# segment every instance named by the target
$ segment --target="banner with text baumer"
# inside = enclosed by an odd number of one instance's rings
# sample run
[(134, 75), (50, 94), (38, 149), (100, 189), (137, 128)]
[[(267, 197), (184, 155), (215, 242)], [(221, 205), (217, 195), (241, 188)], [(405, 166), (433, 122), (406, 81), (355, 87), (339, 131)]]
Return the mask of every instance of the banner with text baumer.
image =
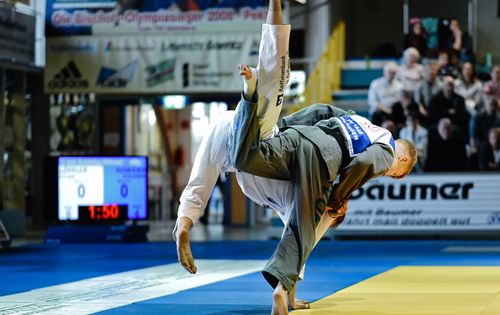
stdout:
[(386, 177), (380, 177), (369, 182), (363, 187), (355, 192), (349, 202), (347, 215), (343, 223), (339, 228), (340, 231), (463, 231), (500, 231), (500, 174), (474, 173), (462, 174), (437, 174), (411, 175), (401, 180), (396, 180)]

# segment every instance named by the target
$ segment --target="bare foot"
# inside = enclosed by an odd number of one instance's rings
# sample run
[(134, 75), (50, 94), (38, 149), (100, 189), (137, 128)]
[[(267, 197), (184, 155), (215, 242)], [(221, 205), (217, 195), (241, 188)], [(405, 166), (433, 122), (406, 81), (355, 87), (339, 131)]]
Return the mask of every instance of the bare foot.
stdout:
[(296, 286), (294, 286), (290, 291), (288, 294), (288, 298), (290, 306), (290, 308), (295, 310), (298, 309), (310, 309), (310, 303), (309, 301), (296, 298), (295, 299)]
[(281, 284), (278, 284), (273, 294), (273, 298), (272, 315), (288, 315), (287, 296), (287, 294), (285, 290), (282, 286)]
[(309, 309), (311, 308), (310, 303), (309, 301), (301, 299), (295, 298), (293, 304), (291, 301), (290, 303), (290, 307), (295, 310), (302, 309)]
[(245, 80), (249, 80), (252, 79), (253, 75), (252, 71), (251, 71), (249, 66), (244, 64), (239, 64), (238, 67), (239, 73), (240, 71), (240, 76), (244, 78)]
[(243, 79), (243, 95), (245, 99), (249, 101), (253, 100), (254, 97), (256, 92), (257, 84), (257, 75), (253, 73), (252, 69), (247, 65), (243, 64), (239, 64), (238, 67), (239, 73), (240, 75)]

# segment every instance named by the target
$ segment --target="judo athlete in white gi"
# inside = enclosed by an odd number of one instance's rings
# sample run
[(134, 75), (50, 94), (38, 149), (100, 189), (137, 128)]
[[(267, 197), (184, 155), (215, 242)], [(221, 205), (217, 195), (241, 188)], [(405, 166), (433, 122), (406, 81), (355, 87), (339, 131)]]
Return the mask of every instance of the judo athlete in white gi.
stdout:
[[(221, 172), (233, 172), (237, 170), (231, 166), (229, 159), (229, 142), (232, 136), (232, 126), (234, 111), (227, 111), (216, 124), (212, 125), (201, 143), (195, 158), (189, 181), (180, 198), (177, 223), (172, 235), (176, 241), (179, 260), (184, 267), (191, 273), (195, 273), (196, 269), (189, 245), (189, 232), (192, 226), (197, 223), (203, 213), (218, 177)], [(289, 77), (288, 47), (289, 43), (290, 25), (282, 25), (281, 10), (281, 5), (279, 1), (273, 0), (270, 3), (267, 24), (263, 25), (258, 64), (257, 69), (250, 69), (244, 65), (240, 65), (240, 73), (245, 79), (244, 98), (251, 100), (257, 93), (258, 103), (262, 105), (259, 109), (259, 122), (261, 126), (260, 137), (266, 139), (275, 136), (278, 132), (277, 123), (281, 110), (283, 93)], [(259, 205), (271, 207), (276, 210), (285, 224), (288, 220), (288, 216), (293, 208), (293, 187), (292, 182), (259, 177), (243, 172), (237, 172), (236, 178), (245, 195)], [(286, 125), (295, 124), (307, 124), (311, 125), (323, 119), (329, 118), (342, 112), (332, 107), (321, 105), (316, 105), (283, 119), (282, 124)], [(318, 228), (317, 241), (320, 239), (335, 219), (325, 214)], [(295, 300), (294, 296), (295, 292), (293, 289), (290, 293), (290, 303), (292, 308), (308, 308), (308, 301)]]

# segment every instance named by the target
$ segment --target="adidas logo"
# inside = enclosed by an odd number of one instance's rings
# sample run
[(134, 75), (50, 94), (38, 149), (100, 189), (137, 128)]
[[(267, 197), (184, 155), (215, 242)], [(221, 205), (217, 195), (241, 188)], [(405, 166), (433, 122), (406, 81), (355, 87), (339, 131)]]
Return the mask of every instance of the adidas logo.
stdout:
[(53, 78), (49, 81), (48, 86), (50, 89), (65, 88), (89, 88), (89, 81), (83, 78), (80, 71), (77, 67), (74, 61), (70, 61), (66, 66), (53, 76)]

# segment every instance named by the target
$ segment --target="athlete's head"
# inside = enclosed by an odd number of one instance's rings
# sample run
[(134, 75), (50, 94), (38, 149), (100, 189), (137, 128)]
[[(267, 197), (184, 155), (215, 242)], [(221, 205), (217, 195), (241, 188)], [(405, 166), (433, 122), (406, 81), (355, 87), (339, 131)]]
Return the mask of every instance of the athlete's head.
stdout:
[(410, 173), (417, 161), (417, 152), (414, 144), (407, 140), (403, 139), (399, 139), (395, 141), (395, 153), (393, 162), (390, 168), (384, 175), (389, 176), (395, 179), (400, 179), (406, 177)]

